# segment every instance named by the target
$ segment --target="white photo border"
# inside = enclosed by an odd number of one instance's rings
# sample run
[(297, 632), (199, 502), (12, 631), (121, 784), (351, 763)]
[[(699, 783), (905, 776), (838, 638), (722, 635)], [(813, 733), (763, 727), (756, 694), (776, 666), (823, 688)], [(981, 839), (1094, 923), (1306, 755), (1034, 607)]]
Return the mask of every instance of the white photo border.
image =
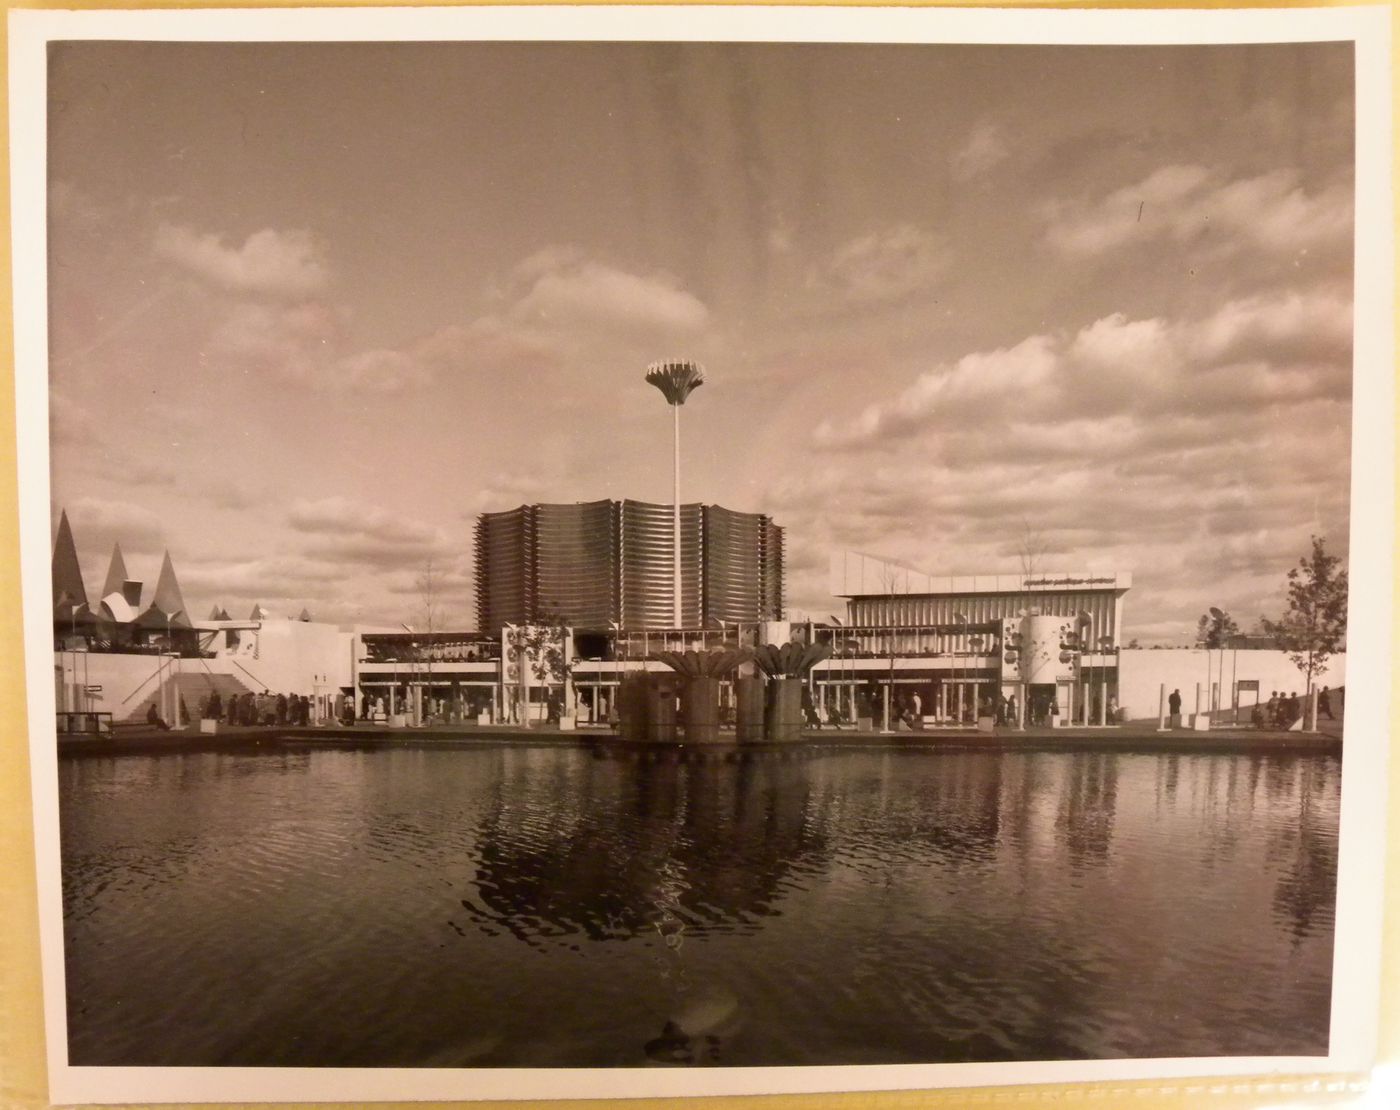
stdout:
[[(51, 1100), (56, 1103), (657, 1097), (890, 1090), (991, 1085), (1367, 1072), (1374, 1062), (1378, 1021), (1390, 696), (1394, 510), (1390, 18), (1389, 8), (1154, 10), (731, 8), (687, 7), (578, 7), (17, 11), (10, 12), (11, 171), (21, 572), (44, 1005)], [(51, 675), (46, 223), (46, 45), (51, 40), (174, 41), (434, 41), (464, 39), (657, 41), (896, 42), (1015, 44), (1174, 44), (1351, 41), (1355, 49), (1356, 109), (1355, 323), (1350, 553), (1351, 607), (1330, 1049), (1326, 1057), (1231, 1057), (912, 1065), (694, 1069), (360, 1069), (75, 1067), (67, 1059), (53, 680)]]

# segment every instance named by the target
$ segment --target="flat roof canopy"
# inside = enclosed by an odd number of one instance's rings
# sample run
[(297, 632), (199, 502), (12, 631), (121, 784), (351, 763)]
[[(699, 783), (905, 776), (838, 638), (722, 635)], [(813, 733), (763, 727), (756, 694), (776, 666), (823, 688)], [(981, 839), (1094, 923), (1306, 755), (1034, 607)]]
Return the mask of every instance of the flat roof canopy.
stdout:
[(1031, 574), (1008, 574), (961, 576), (935, 576), (904, 564), (854, 551), (843, 551), (832, 554), (830, 569), (830, 591), (833, 596), (849, 598), (882, 596), (1002, 594), (1100, 591), (1122, 592), (1132, 587), (1131, 572), (1091, 570), (1063, 571), (1037, 571)]

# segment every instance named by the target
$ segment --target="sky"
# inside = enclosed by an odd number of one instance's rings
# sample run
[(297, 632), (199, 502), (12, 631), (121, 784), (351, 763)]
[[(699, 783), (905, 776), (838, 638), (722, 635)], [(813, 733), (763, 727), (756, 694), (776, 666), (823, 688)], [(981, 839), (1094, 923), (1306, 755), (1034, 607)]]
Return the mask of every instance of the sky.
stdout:
[(1124, 633), (1145, 643), (1189, 643), (1207, 606), (1226, 608), (1245, 627), (1282, 611), (1284, 577), (1316, 533), (1347, 554), (1352, 372), (1353, 72), (1351, 44), (1150, 47), (657, 44), (211, 44), (87, 42), (51, 46), (48, 167), (52, 511), (68, 510), (91, 595), (99, 590), (114, 540), (150, 588), (168, 548), (192, 613), (264, 609), (347, 624), (421, 622), (425, 571), (450, 624), (473, 628), (472, 535), (477, 514), (537, 501), (671, 500), (671, 412), (642, 375), (656, 358), (699, 359), (707, 378), (681, 411), (683, 499), (770, 514), (786, 531), (788, 613), (818, 619), (844, 611), (828, 591), (829, 556), (850, 547), (940, 574), (1018, 573), (1026, 542), (1042, 551), (1037, 569), (1132, 571)]

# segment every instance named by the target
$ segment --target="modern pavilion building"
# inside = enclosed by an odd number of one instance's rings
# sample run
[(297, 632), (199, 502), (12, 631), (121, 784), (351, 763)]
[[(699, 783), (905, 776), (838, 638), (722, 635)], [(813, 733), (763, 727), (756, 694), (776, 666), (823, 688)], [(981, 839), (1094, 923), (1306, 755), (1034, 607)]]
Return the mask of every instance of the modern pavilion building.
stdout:
[[(497, 633), (504, 625), (555, 620), (577, 629), (674, 630), (674, 554), (672, 506), (642, 502), (605, 500), (585, 503), (524, 505), (506, 512), (481, 514), (476, 527), (476, 572), (479, 629)], [(687, 504), (681, 508), (681, 627), (697, 629), (731, 623), (781, 619), (783, 608), (783, 530), (765, 515), (738, 512), (715, 505)]]
[(1011, 575), (936, 576), (890, 561), (846, 550), (832, 555), (830, 592), (847, 600), (846, 628), (831, 634), (837, 666), (823, 677), (846, 688), (863, 681), (909, 698), (917, 693), (924, 710), (939, 719), (970, 720), (998, 705), (999, 698), (1014, 699), (1020, 711), (1048, 724), (1052, 703), (1058, 716), (1091, 724), (1104, 720), (1119, 695), (1119, 641), (1124, 597), (1132, 584), (1131, 573), (1116, 571), (1037, 572)]

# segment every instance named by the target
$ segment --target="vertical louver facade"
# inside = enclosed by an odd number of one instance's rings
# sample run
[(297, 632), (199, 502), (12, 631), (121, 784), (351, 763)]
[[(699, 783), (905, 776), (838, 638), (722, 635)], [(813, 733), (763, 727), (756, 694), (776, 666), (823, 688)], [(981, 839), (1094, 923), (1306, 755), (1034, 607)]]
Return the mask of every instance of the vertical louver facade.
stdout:
[(535, 518), (534, 580), (538, 618), (560, 617), (570, 625), (587, 628), (604, 628), (615, 618), (618, 602), (619, 584), (612, 570), (618, 547), (618, 519), (611, 500), (572, 505), (543, 504), (532, 507)]
[(782, 578), (782, 531), (767, 516), (732, 511), (719, 506), (706, 506), (703, 512), (704, 546), (703, 584), (705, 613), (712, 619), (731, 621), (771, 619), (783, 609)]
[(478, 519), (475, 537), (475, 573), (478, 614), (481, 630), (498, 631), (503, 624), (528, 622), (536, 617), (535, 577), (532, 569), (535, 563), (534, 508), (529, 505), (511, 511), (481, 515)]
[[(479, 626), (493, 633), (504, 624), (556, 618), (575, 628), (605, 629), (612, 621), (634, 630), (673, 627), (673, 519), (671, 506), (634, 501), (602, 501), (567, 505), (533, 505), (502, 513), (483, 514), (476, 525), (476, 565)], [(716, 622), (780, 618), (783, 610), (783, 531), (766, 516), (692, 504), (681, 509), (682, 625), (693, 629)]]

